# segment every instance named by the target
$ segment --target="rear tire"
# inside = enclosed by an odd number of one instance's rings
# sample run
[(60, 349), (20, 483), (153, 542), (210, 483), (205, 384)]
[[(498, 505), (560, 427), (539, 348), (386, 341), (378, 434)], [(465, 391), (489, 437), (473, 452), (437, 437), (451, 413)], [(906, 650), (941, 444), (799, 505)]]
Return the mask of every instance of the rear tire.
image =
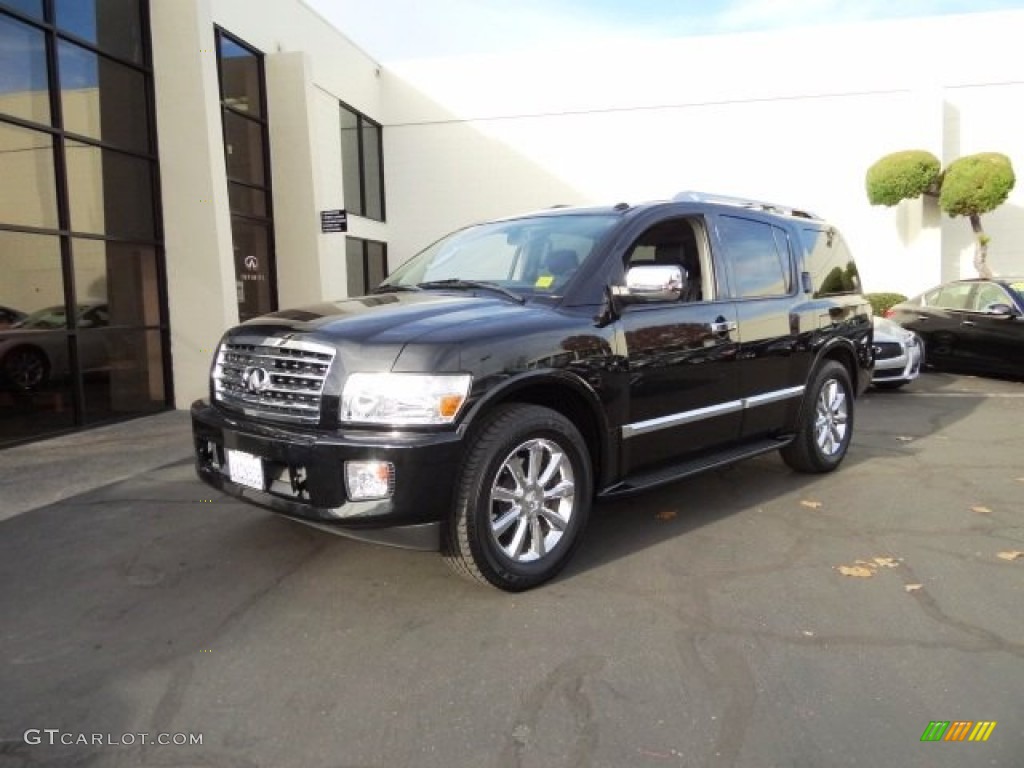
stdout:
[(579, 544), (588, 519), (592, 493), (592, 469), (588, 450), (577, 428), (560, 413), (534, 405), (514, 404), (499, 407), (488, 416), (471, 441), (457, 481), (454, 508), (446, 527), (442, 554), (451, 568), (461, 576), (513, 592), (525, 591), (551, 579), (565, 566)]
[(825, 362), (816, 372), (807, 391), (801, 414), (798, 432), (794, 440), (780, 452), (784, 462), (796, 471), (807, 473), (824, 473), (836, 469), (846, 455), (853, 432), (854, 420), (854, 396), (849, 374), (843, 365), (831, 360)]

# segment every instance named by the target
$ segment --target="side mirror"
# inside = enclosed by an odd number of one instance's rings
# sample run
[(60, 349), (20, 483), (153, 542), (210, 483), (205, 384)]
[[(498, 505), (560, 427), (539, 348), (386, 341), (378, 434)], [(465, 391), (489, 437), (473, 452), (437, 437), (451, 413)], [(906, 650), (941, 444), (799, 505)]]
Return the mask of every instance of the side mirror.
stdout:
[(995, 303), (985, 306), (985, 312), (994, 315), (1012, 317), (1018, 314), (1014, 308), (1010, 305), (1005, 303)]
[(683, 268), (677, 265), (652, 265), (650, 266), (636, 266), (629, 269), (626, 275), (626, 286), (616, 288), (616, 297), (627, 302), (663, 302), (676, 301), (680, 298), (687, 277)]

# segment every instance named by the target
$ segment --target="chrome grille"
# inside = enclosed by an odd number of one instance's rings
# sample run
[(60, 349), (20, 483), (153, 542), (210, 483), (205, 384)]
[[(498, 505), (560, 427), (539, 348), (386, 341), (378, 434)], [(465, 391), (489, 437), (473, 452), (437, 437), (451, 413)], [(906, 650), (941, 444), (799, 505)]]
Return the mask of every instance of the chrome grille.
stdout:
[(323, 387), (336, 351), (329, 347), (300, 340), (269, 338), (234, 338), (220, 345), (212, 376), (215, 399), (227, 406), (239, 409), (249, 415), (292, 421), (317, 422), (320, 417)]

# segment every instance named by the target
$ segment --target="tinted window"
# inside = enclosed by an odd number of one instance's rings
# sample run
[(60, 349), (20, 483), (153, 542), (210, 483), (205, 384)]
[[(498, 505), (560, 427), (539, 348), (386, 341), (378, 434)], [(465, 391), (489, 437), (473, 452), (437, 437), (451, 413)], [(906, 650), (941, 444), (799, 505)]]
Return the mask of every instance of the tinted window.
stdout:
[(0, 111), (8, 114), (39, 123), (50, 124), (50, 109), (48, 85), (48, 74), (44, 33), (8, 17), (0, 15)]
[(859, 292), (861, 288), (859, 274), (852, 256), (840, 234), (835, 228), (823, 229), (804, 228), (800, 233), (807, 256), (807, 269), (811, 273), (815, 297)]
[(772, 225), (763, 222), (731, 216), (720, 216), (718, 223), (718, 230), (731, 271), (733, 286), (733, 295), (740, 298), (747, 297), (779, 296), (788, 294), (791, 283), (790, 254), (782, 251)]
[(380, 285), (387, 274), (387, 247), (385, 243), (357, 238), (348, 238), (346, 242), (346, 260), (348, 295), (352, 297), (365, 295)]
[(969, 295), (973, 286), (969, 283), (953, 283), (940, 288), (932, 301), (927, 302), (941, 308), (967, 310)]
[(342, 105), (340, 111), (342, 166), (343, 183), (346, 208), (351, 213), (380, 221), (385, 220), (383, 171), (381, 162), (382, 132), (381, 126), (360, 113)]

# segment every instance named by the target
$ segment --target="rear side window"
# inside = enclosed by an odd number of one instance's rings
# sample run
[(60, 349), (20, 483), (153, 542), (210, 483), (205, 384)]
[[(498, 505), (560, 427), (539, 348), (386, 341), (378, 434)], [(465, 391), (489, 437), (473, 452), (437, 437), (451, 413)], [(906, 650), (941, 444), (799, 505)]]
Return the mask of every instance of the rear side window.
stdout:
[(839, 232), (835, 228), (829, 227), (825, 229), (806, 228), (800, 231), (804, 247), (807, 253), (807, 269), (811, 276), (815, 299), (826, 296), (861, 292), (861, 286), (857, 267), (849, 250)]
[(764, 222), (733, 216), (719, 216), (718, 221), (718, 231), (731, 272), (734, 297), (742, 298), (781, 296), (790, 294), (792, 287), (792, 270), (788, 238), (783, 230)]

